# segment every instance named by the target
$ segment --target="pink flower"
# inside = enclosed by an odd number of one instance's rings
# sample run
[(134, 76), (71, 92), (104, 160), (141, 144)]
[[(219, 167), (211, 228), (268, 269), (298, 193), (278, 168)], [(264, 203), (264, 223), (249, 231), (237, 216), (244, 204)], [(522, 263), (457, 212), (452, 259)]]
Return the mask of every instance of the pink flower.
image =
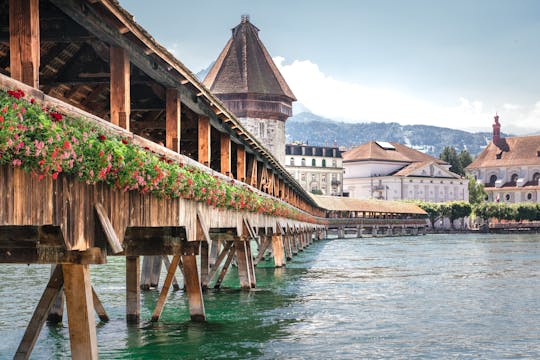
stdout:
[(62, 120), (63, 118), (62, 114), (61, 114), (57, 112), (52, 111), (48, 114), (51, 116), (52, 120), (57, 122)]
[(12, 163), (14, 167), (15, 166), (20, 166), (22, 163), (23, 162), (19, 159), (14, 159)]

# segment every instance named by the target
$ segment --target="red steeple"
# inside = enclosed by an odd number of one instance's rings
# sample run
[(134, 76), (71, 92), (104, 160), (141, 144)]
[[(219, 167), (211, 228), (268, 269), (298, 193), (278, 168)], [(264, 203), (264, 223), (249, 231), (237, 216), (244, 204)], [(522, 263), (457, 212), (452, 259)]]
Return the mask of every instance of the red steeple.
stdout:
[(493, 129), (493, 143), (496, 145), (498, 145), (500, 141), (501, 138), (500, 133), (501, 125), (499, 122), (499, 116), (496, 114), (494, 118), (494, 124), (492, 125)]

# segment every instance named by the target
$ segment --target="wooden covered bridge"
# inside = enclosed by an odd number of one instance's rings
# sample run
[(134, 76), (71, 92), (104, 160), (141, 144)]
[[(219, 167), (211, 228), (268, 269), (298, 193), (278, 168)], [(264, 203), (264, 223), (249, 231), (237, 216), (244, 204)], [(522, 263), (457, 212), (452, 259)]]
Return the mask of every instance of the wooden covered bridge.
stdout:
[(319, 206), (324, 209), (327, 220), (327, 234), (335, 235), (338, 238), (345, 238), (347, 234), (357, 237), (372, 236), (391, 236), (414, 235), (425, 234), (426, 230), (426, 212), (417, 206), (411, 203), (368, 199), (339, 198), (327, 196), (316, 195), (312, 195)]
[[(246, 130), (229, 110), (197, 80), (189, 70), (157, 42), (114, 0), (0, 0), (0, 263), (53, 264), (51, 276), (14, 358), (28, 358), (46, 320), (62, 321), (62, 292), (65, 296), (73, 358), (98, 358), (94, 310), (105, 320), (105, 310), (91, 284), (89, 264), (104, 264), (109, 256), (123, 256), (126, 260), (126, 319), (130, 322), (139, 322), (141, 289), (155, 284), (163, 262), (168, 270), (152, 319), (158, 321), (178, 267), (182, 273), (189, 301), (191, 320), (205, 320), (203, 290), (209, 286), (219, 286), (232, 262), (237, 264), (241, 288), (253, 288), (256, 284), (254, 266), (268, 252), (272, 254), (276, 266), (281, 266), (297, 252), (321, 236), (330, 222), (321, 204), (304, 191), (275, 158)], [(258, 244), (258, 254), (251, 250), (252, 242)]]

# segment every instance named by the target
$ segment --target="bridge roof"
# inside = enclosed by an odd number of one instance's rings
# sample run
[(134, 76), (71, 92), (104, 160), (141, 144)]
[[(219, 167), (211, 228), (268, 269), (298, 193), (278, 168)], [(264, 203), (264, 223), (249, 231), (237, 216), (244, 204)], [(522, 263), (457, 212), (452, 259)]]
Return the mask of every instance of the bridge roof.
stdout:
[(312, 194), (313, 199), (315, 200), (319, 207), (332, 211), (354, 211), (371, 212), (386, 213), (409, 214), (425, 215), (427, 213), (415, 204), (395, 201), (367, 199), (358, 199), (345, 197), (325, 196)]

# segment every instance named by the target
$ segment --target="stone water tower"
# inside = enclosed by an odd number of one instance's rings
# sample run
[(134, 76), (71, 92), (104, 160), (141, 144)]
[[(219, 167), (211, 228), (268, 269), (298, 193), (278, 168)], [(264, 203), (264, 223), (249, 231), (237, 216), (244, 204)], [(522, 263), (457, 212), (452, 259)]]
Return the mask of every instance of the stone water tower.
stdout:
[(259, 29), (252, 24), (246, 14), (241, 17), (241, 23), (232, 29), (232, 35), (207, 75), (203, 82), (235, 115), (246, 129), (259, 139), (262, 144), (284, 165), (285, 161), (285, 123), (288, 117), (292, 116), (292, 102), (297, 100), (258, 36)]

